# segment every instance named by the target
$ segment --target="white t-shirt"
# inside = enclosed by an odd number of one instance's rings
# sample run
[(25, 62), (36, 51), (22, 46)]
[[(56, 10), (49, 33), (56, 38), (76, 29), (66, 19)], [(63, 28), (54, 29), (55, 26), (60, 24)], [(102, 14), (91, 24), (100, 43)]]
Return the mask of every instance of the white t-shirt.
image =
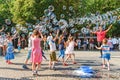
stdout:
[(50, 51), (52, 52), (56, 50), (56, 46), (55, 42), (51, 40), (50, 42), (49, 40)]
[(53, 38), (52, 36), (48, 36), (47, 38), (47, 42), (51, 41)]

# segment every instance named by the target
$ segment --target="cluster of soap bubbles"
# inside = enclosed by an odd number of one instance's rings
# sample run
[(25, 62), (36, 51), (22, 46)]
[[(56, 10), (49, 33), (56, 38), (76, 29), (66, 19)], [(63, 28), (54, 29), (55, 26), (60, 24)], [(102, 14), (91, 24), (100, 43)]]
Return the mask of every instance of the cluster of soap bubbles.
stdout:
[[(117, 10), (110, 11), (104, 14), (100, 14), (99, 12), (94, 13), (96, 14), (90, 13), (88, 14), (90, 15), (84, 15), (86, 16), (79, 18), (81, 17), (71, 17), (67, 20), (64, 18), (66, 17), (65, 14), (61, 13), (60, 15), (60, 19), (58, 20), (54, 12), (55, 9), (53, 5), (49, 5), (51, 6), (48, 6), (48, 8), (44, 10), (43, 14), (44, 12), (44, 14), (41, 18), (40, 22), (34, 25), (33, 24), (27, 23), (26, 24), (27, 27), (23, 27), (22, 25), (18, 24), (17, 23), (16, 27), (12, 27), (11, 30), (11, 31), (14, 35), (18, 30), (20, 30), (25, 33), (27, 33), (31, 31), (33, 31), (33, 29), (36, 29), (40, 31), (44, 34), (47, 34), (52, 31), (53, 31), (55, 34), (58, 29), (62, 31), (64, 31), (68, 29), (68, 28), (70, 29), (70, 33), (73, 33), (80, 32), (77, 28), (73, 27), (77, 24), (78, 25), (82, 25), (86, 23), (89, 24), (95, 24), (95, 27), (93, 27), (92, 31), (94, 31), (98, 30), (98, 26), (101, 25), (102, 25), (104, 29), (106, 26), (106, 25), (115, 23), (118, 19), (119, 14), (118, 16), (119, 13), (120, 15), (120, 8), (116, 9)], [(81, 30), (82, 33), (85, 34), (89, 33), (90, 31), (90, 29), (86, 27), (83, 27)], [(69, 11), (74, 12), (74, 10), (73, 6), (70, 6), (68, 7)], [(6, 19), (5, 22), (8, 25), (12, 24), (11, 23), (10, 19)], [(67, 8), (64, 4), (62, 8), (64, 11), (67, 10)], [(68, 13), (69, 16), (72, 16), (70, 15), (72, 14)], [(35, 20), (38, 18), (34, 17)]]

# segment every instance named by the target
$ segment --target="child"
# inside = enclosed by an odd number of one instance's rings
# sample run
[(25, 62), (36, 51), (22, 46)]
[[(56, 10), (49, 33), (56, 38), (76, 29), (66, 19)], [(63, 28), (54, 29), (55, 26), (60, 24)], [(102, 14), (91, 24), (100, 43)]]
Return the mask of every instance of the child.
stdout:
[(58, 61), (60, 57), (62, 57), (63, 63), (64, 66), (64, 61), (65, 51), (64, 50), (65, 46), (65, 42), (63, 34), (62, 36), (61, 34), (58, 42), (59, 46), (59, 52)]
[(76, 40), (78, 46), (77, 47), (78, 50), (80, 50), (81, 46), (81, 42), (80, 38)]
[[(42, 37), (43, 40), (43, 37), (41, 33), (38, 33), (40, 32), (38, 30), (34, 30), (33, 33), (33, 37), (31, 37), (32, 41), (32, 51), (31, 55), (32, 67), (33, 75), (38, 75), (38, 70), (40, 67), (42, 60), (42, 52), (40, 44), (41, 46), (41, 39)], [(40, 37), (39, 39), (39, 34), (41, 35), (41, 38)]]
[(107, 39), (103, 39), (101, 47), (98, 47), (96, 46), (97, 49), (101, 49), (103, 54), (102, 55), (102, 65), (103, 63), (102, 67), (105, 68), (105, 63), (107, 63), (108, 70), (110, 70), (110, 62), (109, 64), (110, 56), (110, 48), (107, 44)]
[(5, 56), (6, 63), (11, 64), (13, 63), (9, 60), (14, 59), (14, 53), (13, 48), (14, 50), (13, 46), (12, 41), (17, 34), (17, 33), (12, 37), (11, 38), (10, 34), (8, 34), (7, 39), (7, 52)]
[(73, 37), (71, 35), (68, 39), (67, 43), (66, 44), (66, 49), (65, 54), (67, 54), (67, 56), (64, 62), (64, 66), (67, 66), (66, 62), (70, 57), (71, 59), (71, 54), (73, 57), (73, 64), (76, 64), (75, 60), (74, 47), (76, 45), (77, 45), (74, 41)]
[(28, 52), (27, 57), (25, 61), (25, 64), (23, 66), (24, 69), (30, 69), (26, 66), (28, 62), (28, 61), (30, 58), (31, 54), (32, 42), (31, 35), (32, 37), (32, 32), (29, 33), (28, 46)]
[(44, 44), (44, 50), (48, 50), (48, 46), (47, 39), (46, 35), (44, 35), (44, 40), (43, 38)]
[(56, 46), (55, 42), (58, 37), (59, 30), (58, 32), (57, 30), (57, 36), (56, 34), (55, 38), (51, 38), (51, 40), (49, 40), (50, 51), (50, 55), (49, 68), (55, 70), (55, 65), (56, 59), (56, 55), (55, 50), (56, 52)]
[(20, 44), (21, 46), (20, 36), (18, 39), (18, 46), (17, 44), (18, 48), (18, 52), (20, 53), (21, 48)]

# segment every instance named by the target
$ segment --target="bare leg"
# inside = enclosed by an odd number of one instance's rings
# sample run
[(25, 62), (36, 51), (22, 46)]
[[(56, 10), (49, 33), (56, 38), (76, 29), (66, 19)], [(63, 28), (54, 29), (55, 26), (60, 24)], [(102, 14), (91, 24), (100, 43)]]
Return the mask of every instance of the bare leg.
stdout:
[(69, 54), (67, 54), (67, 56), (64, 62), (65, 62), (72, 56)]
[(72, 56), (73, 54), (73, 64), (76, 64), (75, 59), (75, 54), (73, 52)]
[(35, 72), (36, 66), (35, 68), (36, 64), (34, 63), (32, 63), (32, 67), (33, 75), (37, 74)]
[(106, 60), (107, 64), (108, 70), (110, 70), (110, 64), (109, 60)]
[(3, 56), (5, 56), (6, 48), (5, 44), (2, 48), (3, 48)]
[(102, 67), (105, 68), (105, 59), (102, 59)]
[(25, 66), (28, 62), (28, 59), (25, 60)]
[(41, 65), (41, 63), (38, 63), (36, 69), (36, 74), (38, 74), (38, 71)]
[(52, 69), (56, 68), (55, 67), (55, 61), (53, 61), (52, 64)]
[(49, 63), (49, 67), (51, 70), (52, 61), (50, 59)]

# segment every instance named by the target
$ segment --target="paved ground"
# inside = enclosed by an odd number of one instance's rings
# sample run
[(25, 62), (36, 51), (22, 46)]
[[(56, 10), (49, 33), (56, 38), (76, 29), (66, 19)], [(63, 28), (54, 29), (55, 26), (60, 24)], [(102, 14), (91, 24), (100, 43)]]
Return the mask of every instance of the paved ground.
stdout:
[[(50, 70), (48, 68), (48, 61), (45, 61), (45, 59), (42, 63), (40, 71), (39, 69), (39, 74), (41, 75), (37, 76), (32, 76), (32, 74), (31, 70), (26, 70), (22, 69), (22, 66), (26, 57), (27, 51), (28, 50), (22, 50), (21, 53), (17, 53), (15, 54), (15, 58), (12, 62), (15, 64), (9, 64), (11, 65), (6, 64), (4, 59), (1, 55), (0, 58), (0, 80), (120, 80), (120, 53), (119, 51), (113, 52), (111, 52), (111, 71), (107, 71), (107, 69), (101, 69), (101, 58), (99, 58), (100, 54), (98, 51), (78, 51), (74, 52), (76, 53), (76, 61), (78, 63), (73, 65), (73, 64), (69, 62), (69, 66), (62, 66), (62, 65), (59, 61), (57, 64), (57, 68), (56, 66), (57, 70), (56, 71)], [(73, 75), (73, 71), (77, 69), (81, 66), (85, 66), (83, 65), (91, 66), (96, 73), (95, 76), (96, 74), (95, 78), (81, 78), (77, 76), (76, 77), (74, 73)], [(48, 57), (48, 52), (46, 52), (46, 56)], [(28, 67), (31, 68), (31, 66), (29, 63)]]

